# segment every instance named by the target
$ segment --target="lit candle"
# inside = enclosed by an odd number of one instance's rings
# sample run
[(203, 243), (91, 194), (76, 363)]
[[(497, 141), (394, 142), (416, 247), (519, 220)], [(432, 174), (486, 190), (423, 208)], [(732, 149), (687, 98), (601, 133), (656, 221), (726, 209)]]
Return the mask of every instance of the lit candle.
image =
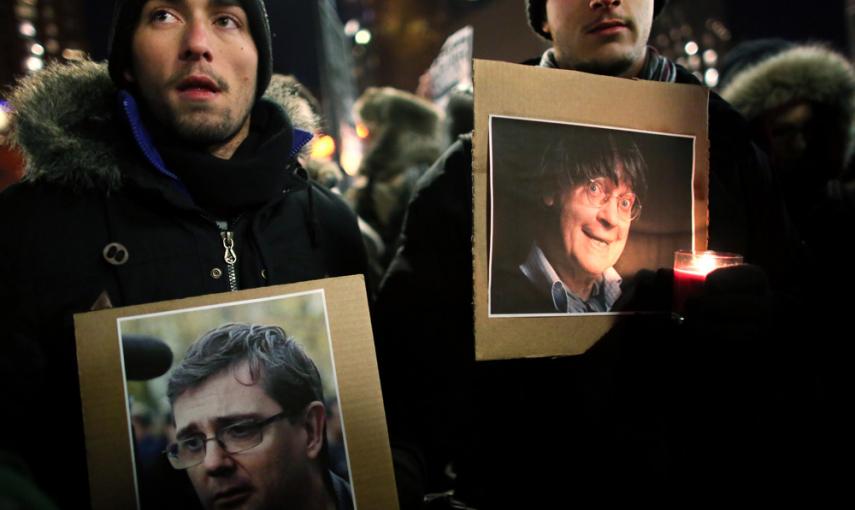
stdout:
[(687, 299), (701, 294), (707, 275), (714, 270), (724, 267), (739, 265), (743, 263), (743, 257), (737, 254), (711, 251), (697, 252), (680, 250), (675, 252), (674, 265), (673, 311), (682, 316), (685, 311), (685, 304)]

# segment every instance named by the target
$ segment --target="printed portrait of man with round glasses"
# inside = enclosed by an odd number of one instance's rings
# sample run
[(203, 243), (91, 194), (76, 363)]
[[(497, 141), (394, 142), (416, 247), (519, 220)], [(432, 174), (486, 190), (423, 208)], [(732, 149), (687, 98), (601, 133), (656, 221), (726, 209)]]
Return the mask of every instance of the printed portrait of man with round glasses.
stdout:
[[(493, 222), (490, 307), (493, 315), (595, 314), (619, 311), (630, 295), (634, 276), (642, 269), (655, 269), (670, 262), (660, 254), (677, 239), (690, 248), (692, 231), (691, 194), (692, 153), (690, 143), (651, 134), (587, 126), (540, 123), (517, 119), (493, 118), (491, 128), (493, 195)], [(679, 163), (666, 161), (669, 155), (682, 157), (684, 174), (673, 170)], [(640, 228), (639, 241), (633, 245), (640, 222), (650, 211), (653, 220)], [(630, 262), (620, 269), (619, 264), (630, 247), (634, 248)], [(512, 149), (505, 144), (518, 144), (524, 138), (529, 146)], [(657, 235), (666, 237), (665, 243), (650, 240)], [(652, 172), (655, 192), (650, 194)], [(662, 222), (663, 210), (671, 216)], [(645, 152), (656, 152), (650, 159)], [(667, 177), (663, 182), (663, 167)]]

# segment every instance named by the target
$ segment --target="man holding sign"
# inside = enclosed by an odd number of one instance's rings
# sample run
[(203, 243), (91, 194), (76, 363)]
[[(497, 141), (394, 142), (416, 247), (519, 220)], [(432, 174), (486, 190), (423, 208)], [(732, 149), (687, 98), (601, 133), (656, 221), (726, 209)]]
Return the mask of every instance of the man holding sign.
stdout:
[[(0, 193), (0, 209), (5, 234), (0, 242), (7, 263), (0, 270), (0, 319), (6, 327), (0, 338), (0, 383), (17, 388), (6, 407), (27, 420), (2, 420), (0, 450), (10, 450), (24, 459), (45, 491), (64, 508), (87, 506), (88, 496), (72, 315), (95, 308), (116, 307), (365, 272), (365, 258), (355, 215), (339, 197), (308, 179), (296, 156), (313, 135), (293, 128), (284, 102), (265, 95), (273, 77), (272, 38), (263, 0), (116, 0), (107, 65), (85, 62), (50, 66), (24, 80), (10, 96), (16, 112), (13, 136), (25, 156), (28, 171), (24, 181)], [(55, 417), (63, 417), (62, 439), (45, 440), (56, 435)]]
[[(717, 472), (736, 445), (727, 439), (742, 434), (736, 425), (710, 437), (711, 425), (674, 404), (695, 389), (698, 395), (716, 391), (717, 379), (705, 378), (703, 370), (676, 371), (669, 339), (703, 335), (705, 322), (702, 317), (678, 330), (664, 318), (649, 318), (617, 327), (585, 355), (565, 359), (474, 363), (472, 289), (472, 194), (471, 137), (461, 137), (422, 179), (410, 204), (399, 251), (382, 284), (375, 308), (375, 333), (402, 503), (418, 502), (420, 491), (440, 491), (452, 484), (442, 473), (455, 472), (456, 497), (477, 508), (497, 508), (525, 502), (524, 507), (564, 507), (569, 497), (609, 494), (609, 487), (640, 487), (656, 493), (683, 481), (688, 470), (674, 468), (677, 464)], [(789, 224), (762, 156), (751, 143), (743, 119), (714, 92), (709, 100), (710, 166), (709, 248), (744, 254), (746, 261), (763, 267), (773, 279), (791, 265), (792, 240)], [(531, 0), (525, 3), (532, 30), (553, 43), (551, 48), (528, 64), (630, 78), (701, 86), (694, 76), (647, 45), (653, 20), (667, 4), (664, 0)], [(706, 315), (724, 339), (739, 338), (744, 324), (730, 319), (736, 303), (744, 303), (742, 321), (764, 323), (764, 306), (755, 306), (767, 290), (761, 269), (749, 265), (731, 272), (742, 286), (736, 296), (724, 296), (731, 305)], [(671, 291), (666, 271), (650, 277), (654, 297)], [(734, 479), (748, 474), (751, 464), (747, 462), (727, 472)], [(658, 371), (687, 376), (691, 381), (652, 375)], [(555, 91), (556, 100), (572, 98), (572, 91)], [(727, 274), (717, 279), (727, 291)], [(693, 437), (709, 438), (703, 445)]]

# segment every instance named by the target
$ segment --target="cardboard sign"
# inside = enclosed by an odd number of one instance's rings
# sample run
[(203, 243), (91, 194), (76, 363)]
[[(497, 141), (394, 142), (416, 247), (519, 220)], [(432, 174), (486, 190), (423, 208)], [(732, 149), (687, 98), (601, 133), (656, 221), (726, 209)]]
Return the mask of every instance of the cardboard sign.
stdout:
[[(271, 479), (269, 466), (301, 463), (323, 483), (317, 487), (335, 501), (352, 500), (356, 508), (398, 508), (393, 471), (363, 278), (355, 276), (242, 291), (79, 314), (74, 316), (93, 510), (121, 508), (158, 508), (166, 497), (171, 507), (198, 508), (198, 499), (213, 498), (225, 505), (275, 492), (284, 506), (302, 507), (299, 503), (287, 500), (295, 482), (283, 467), (281, 479)], [(208, 349), (220, 349), (228, 338), (253, 337), (248, 344), (258, 346), (270, 337), (273, 362), (252, 373), (246, 361), (231, 362), (235, 351), (220, 352), (220, 362)], [(192, 381), (170, 401), (166, 392), (172, 383), (178, 389), (189, 373)], [(201, 354), (190, 355), (189, 347), (209, 345)], [(198, 373), (198, 366), (217, 366), (207, 375)], [(261, 443), (246, 444), (246, 437), (257, 437)], [(178, 470), (174, 463), (195, 464)], [(314, 429), (316, 442), (306, 442)], [(218, 458), (226, 467), (210, 465)], [(275, 382), (270, 365), (278, 367)], [(311, 475), (300, 483), (310, 486)], [(300, 401), (292, 395), (310, 395)]]
[(651, 309), (649, 300), (643, 301), (639, 281), (659, 268), (671, 267), (676, 249), (706, 249), (708, 180), (707, 90), (702, 87), (608, 77), (570, 71), (475, 60), (475, 132), (473, 141), (474, 201), (474, 239), (476, 358), (482, 360), (583, 354), (610, 329), (621, 314), (668, 313), (668, 309)]
[(466, 26), (450, 36), (443, 45), (439, 54), (429, 69), (431, 99), (441, 109), (445, 108), (452, 92), (459, 87), (472, 87), (472, 62), (474, 42), (474, 32), (472, 26)]

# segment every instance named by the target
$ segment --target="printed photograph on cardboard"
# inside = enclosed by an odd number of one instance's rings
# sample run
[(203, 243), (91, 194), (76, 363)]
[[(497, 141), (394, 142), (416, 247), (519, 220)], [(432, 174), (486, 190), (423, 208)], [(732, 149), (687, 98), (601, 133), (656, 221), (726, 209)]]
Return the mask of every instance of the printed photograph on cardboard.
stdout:
[(251, 508), (318, 508), (353, 509), (344, 426), (338, 404), (338, 391), (324, 295), (321, 290), (274, 298), (118, 319), (118, 328), (122, 343), (138, 502), (141, 509), (246, 507)]
[(535, 316), (610, 314), (640, 311), (633, 307), (634, 284), (640, 271), (671, 267), (674, 250), (693, 248), (693, 177), (695, 141), (693, 137), (533, 119), (491, 115), (489, 137), (490, 161), (489, 316)]

